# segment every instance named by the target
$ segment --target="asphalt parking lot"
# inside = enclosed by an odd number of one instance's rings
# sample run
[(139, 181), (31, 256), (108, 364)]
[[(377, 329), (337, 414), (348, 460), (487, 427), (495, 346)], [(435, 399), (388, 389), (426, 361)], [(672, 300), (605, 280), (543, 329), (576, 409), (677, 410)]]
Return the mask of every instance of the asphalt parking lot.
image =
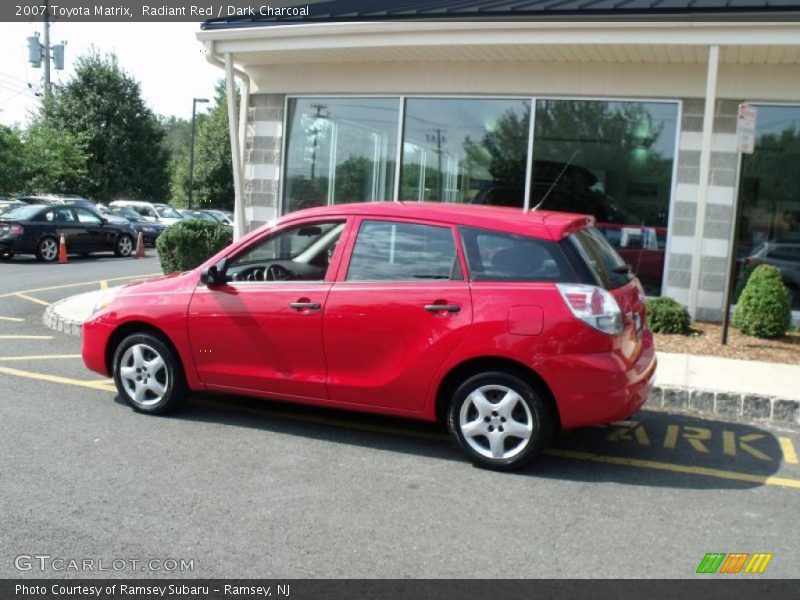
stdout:
[[(706, 552), (761, 552), (774, 554), (762, 577), (795, 577), (800, 556), (796, 538), (800, 501), (800, 437), (795, 429), (644, 411), (627, 423), (563, 432), (545, 456), (520, 474), (493, 473), (472, 467), (438, 426), (224, 396), (196, 396), (174, 417), (150, 417), (137, 414), (117, 399), (111, 382), (85, 369), (80, 358), (80, 339), (44, 328), (40, 319), (47, 304), (70, 295), (160, 272), (155, 257), (142, 260), (100, 258), (74, 259), (67, 265), (45, 265), (22, 257), (0, 267), (0, 577), (107, 576), (260, 577), (509, 577), (693, 577)], [(169, 572), (137, 569), (89, 572), (18, 570), (14, 560), (21, 555), (44, 555), (67, 559), (190, 560), (193, 569)]]

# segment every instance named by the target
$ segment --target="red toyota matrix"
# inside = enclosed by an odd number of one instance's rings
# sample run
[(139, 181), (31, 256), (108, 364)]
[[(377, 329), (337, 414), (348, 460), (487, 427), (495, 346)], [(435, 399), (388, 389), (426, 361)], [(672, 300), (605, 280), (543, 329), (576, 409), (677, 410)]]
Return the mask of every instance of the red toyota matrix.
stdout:
[(498, 469), (518, 468), (540, 453), (558, 427), (571, 428), (623, 419), (640, 409), (651, 387), (656, 364), (652, 333), (646, 329), (644, 295), (638, 281), (587, 216), (484, 206), (425, 203), (364, 203), (316, 208), (293, 213), (242, 238), (194, 270), (125, 286), (103, 297), (83, 329), (83, 359), (90, 369), (113, 378), (122, 397), (137, 411), (158, 414), (177, 408), (189, 393), (209, 390), (443, 422), (469, 458), (483, 466)]

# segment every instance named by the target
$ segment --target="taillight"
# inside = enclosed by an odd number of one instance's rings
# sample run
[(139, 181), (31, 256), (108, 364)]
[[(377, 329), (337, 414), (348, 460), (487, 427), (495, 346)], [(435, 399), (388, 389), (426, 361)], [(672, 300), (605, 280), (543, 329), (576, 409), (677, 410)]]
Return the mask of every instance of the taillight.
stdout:
[(621, 335), (623, 331), (622, 315), (618, 304), (613, 296), (608, 291), (596, 286), (581, 284), (557, 284), (558, 289), (574, 316), (596, 329), (610, 335)]
[(9, 229), (10, 234), (18, 235), (22, 235), (24, 231), (24, 229), (21, 225), (17, 224), (12, 224)]

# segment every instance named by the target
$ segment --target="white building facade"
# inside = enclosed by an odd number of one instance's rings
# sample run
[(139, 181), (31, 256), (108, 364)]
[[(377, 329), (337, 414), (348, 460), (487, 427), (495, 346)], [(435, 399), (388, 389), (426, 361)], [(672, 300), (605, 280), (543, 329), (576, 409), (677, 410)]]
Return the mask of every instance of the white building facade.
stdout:
[[(745, 21), (387, 21), (275, 24), (209, 23), (199, 35), (211, 60), (227, 71), (238, 232), (245, 232), (287, 212), (309, 206), (355, 201), (413, 200), (484, 203), (591, 213), (643, 280), (650, 295), (669, 295), (688, 307), (697, 320), (719, 320), (731, 261), (773, 252), (791, 287), (793, 255), (800, 273), (800, 25), (796, 21)], [(737, 150), (737, 111), (743, 102), (757, 108), (755, 153), (742, 155)], [(795, 310), (800, 308), (800, 291), (794, 289)], [(240, 102), (234, 102), (236, 83), (241, 91)], [(734, 232), (737, 210), (741, 226)]]

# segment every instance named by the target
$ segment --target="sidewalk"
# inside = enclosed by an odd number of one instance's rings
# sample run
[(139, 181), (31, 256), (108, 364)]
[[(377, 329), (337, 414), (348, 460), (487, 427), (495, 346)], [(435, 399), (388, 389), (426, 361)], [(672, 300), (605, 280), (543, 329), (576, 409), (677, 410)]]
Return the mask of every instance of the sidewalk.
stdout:
[[(726, 418), (752, 419), (785, 424), (800, 424), (800, 365), (791, 365), (686, 354), (663, 353), (659, 351), (655, 385), (645, 407), (657, 409), (689, 411), (694, 413), (716, 415)], [(72, 335), (81, 335), (81, 325), (89, 316), (103, 291), (97, 290), (70, 297), (50, 305), (45, 311), (44, 322), (47, 327)]]

